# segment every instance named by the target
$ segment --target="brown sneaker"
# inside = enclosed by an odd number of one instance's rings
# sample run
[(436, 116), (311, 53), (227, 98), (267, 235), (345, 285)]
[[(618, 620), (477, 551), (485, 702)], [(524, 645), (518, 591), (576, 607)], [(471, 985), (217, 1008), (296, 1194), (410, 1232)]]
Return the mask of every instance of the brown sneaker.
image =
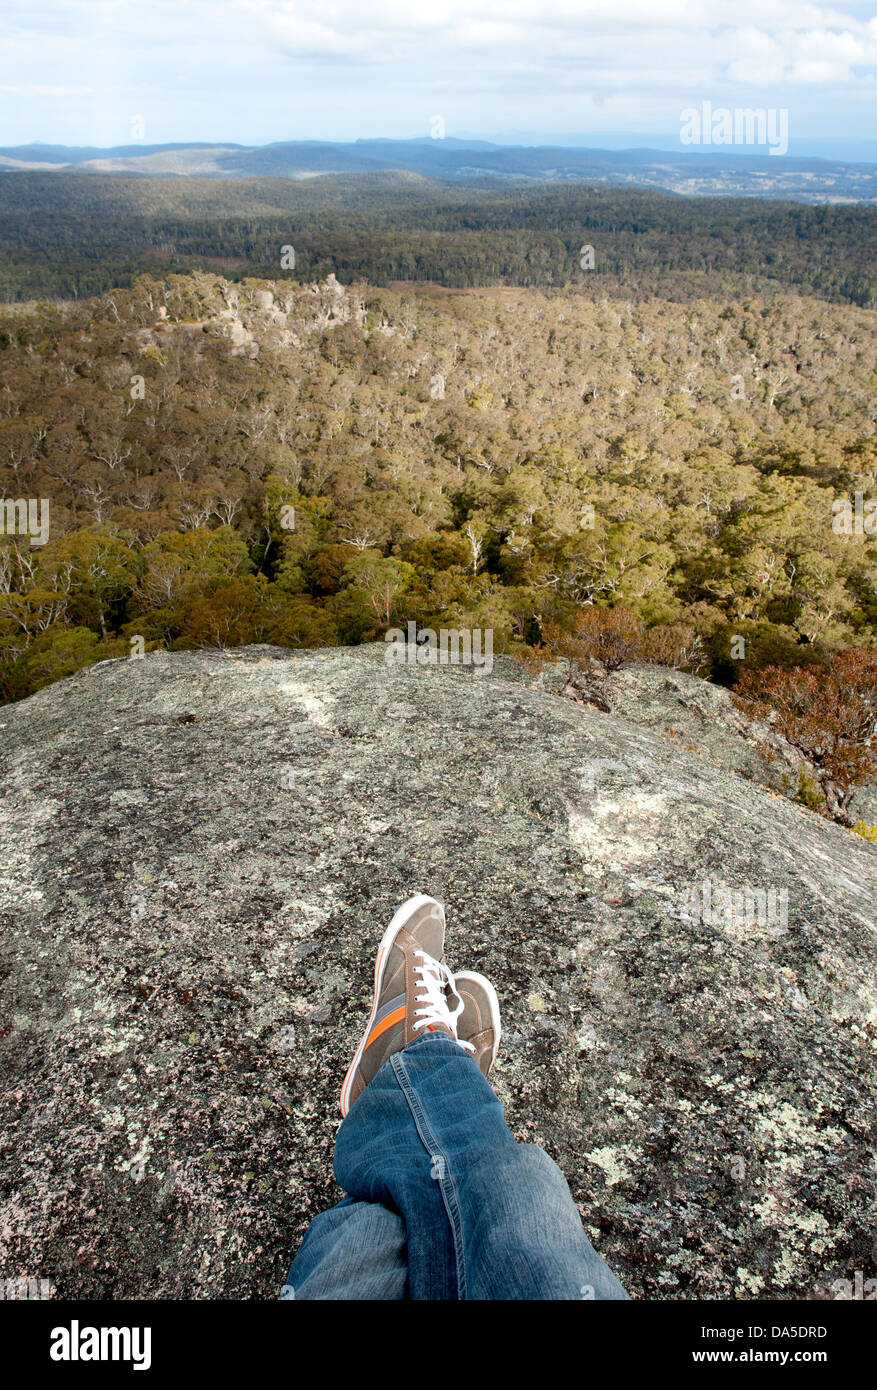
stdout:
[(445, 1032), (457, 1041), (456, 1020), (464, 1005), (456, 998), (456, 1012), (449, 1008), (449, 998), (453, 998), (453, 978), (443, 961), (445, 918), (442, 904), (427, 895), (418, 895), (408, 900), (396, 912), (381, 941), (376, 960), (374, 998), (367, 1026), (345, 1077), (340, 1096), (340, 1112), (345, 1116), (388, 1058), (421, 1036), (424, 1030)]
[(460, 971), (454, 977), (454, 989), (463, 1005), (462, 1013), (457, 1020), (458, 1040), (469, 1045), (484, 1075), (488, 1076), (498, 1054), (501, 1038), (500, 1012), (498, 999), (494, 987), (486, 977), (476, 972)]

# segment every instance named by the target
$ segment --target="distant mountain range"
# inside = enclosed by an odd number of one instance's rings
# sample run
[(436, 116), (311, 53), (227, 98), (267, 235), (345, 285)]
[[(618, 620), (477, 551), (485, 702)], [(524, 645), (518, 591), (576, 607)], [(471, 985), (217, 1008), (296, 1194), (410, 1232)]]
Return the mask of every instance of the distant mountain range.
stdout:
[(855, 163), (811, 157), (772, 156), (766, 148), (750, 153), (644, 149), (591, 149), (566, 146), (497, 145), (485, 140), (434, 139), (426, 138), (407, 140), (364, 139), (349, 143), (287, 142), (254, 147), (227, 143), (137, 144), (103, 149), (40, 144), (0, 148), (0, 172), (30, 171), (179, 178), (229, 178), (272, 177), (301, 180), (325, 174), (403, 171), (415, 176), (444, 181), (503, 182), (572, 181), (659, 189), (681, 195), (748, 196), (790, 199), (812, 203), (841, 202), (877, 202), (877, 163)]

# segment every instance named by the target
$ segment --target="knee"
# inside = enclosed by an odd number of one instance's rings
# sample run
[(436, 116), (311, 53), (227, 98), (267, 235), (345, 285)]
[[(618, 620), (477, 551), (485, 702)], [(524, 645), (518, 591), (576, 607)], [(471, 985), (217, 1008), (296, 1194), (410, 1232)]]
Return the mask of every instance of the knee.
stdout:
[(466, 1177), (471, 1190), (489, 1196), (489, 1207), (500, 1211), (508, 1218), (519, 1218), (532, 1211), (544, 1212), (548, 1218), (560, 1216), (564, 1219), (575, 1217), (576, 1224), (581, 1224), (565, 1178), (557, 1165), (539, 1145), (517, 1143), (496, 1150), (477, 1161)]
[(626, 1299), (625, 1291), (589, 1242), (565, 1178), (557, 1165), (539, 1146), (527, 1144), (501, 1151), (476, 1165), (470, 1176), (473, 1219), (470, 1229), (467, 1256), (479, 1272), (474, 1283), (480, 1297), (496, 1297), (495, 1287), (507, 1290), (500, 1296), (585, 1299)]

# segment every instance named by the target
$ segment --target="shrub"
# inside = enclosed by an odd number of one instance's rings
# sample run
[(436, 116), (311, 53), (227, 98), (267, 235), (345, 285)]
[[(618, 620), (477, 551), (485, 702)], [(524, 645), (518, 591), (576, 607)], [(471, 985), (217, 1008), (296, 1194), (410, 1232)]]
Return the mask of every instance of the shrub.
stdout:
[(822, 810), (825, 805), (825, 798), (817, 782), (802, 769), (800, 772), (796, 800), (812, 810)]
[(593, 660), (599, 662), (607, 673), (616, 670), (627, 661), (642, 658), (645, 630), (641, 622), (631, 610), (622, 607), (610, 608), (589, 607), (577, 611), (572, 630), (565, 630), (553, 620), (544, 623), (542, 640), (535, 649), (534, 658), (539, 667), (546, 661), (566, 658), (570, 664), (570, 675)]
[(735, 690), (735, 703), (751, 717), (772, 718), (773, 727), (815, 767), (830, 813), (843, 824), (849, 824), (849, 804), (856, 788), (877, 773), (877, 649), (851, 648), (837, 653), (823, 666), (786, 669), (776, 667), (744, 672)]
[(703, 640), (693, 625), (681, 622), (674, 622), (653, 627), (646, 632), (643, 640), (642, 659), (678, 670), (684, 669), (698, 675), (709, 663)]

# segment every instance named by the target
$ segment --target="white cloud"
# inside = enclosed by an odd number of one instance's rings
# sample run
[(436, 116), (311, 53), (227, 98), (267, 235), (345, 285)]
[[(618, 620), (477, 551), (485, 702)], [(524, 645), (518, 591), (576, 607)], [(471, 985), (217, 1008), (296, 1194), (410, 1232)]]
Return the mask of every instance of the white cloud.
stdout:
[(725, 105), (761, 103), (790, 106), (794, 123), (841, 132), (848, 118), (861, 128), (863, 108), (873, 109), (877, 71), (877, 21), (855, 0), (839, 8), (790, 0), (554, 0), (206, 0), (46, 0), (3, 0), (0, 29), (7, 78), (14, 74), (15, 88), (0, 87), (0, 143), (30, 138), (85, 140), (95, 128), (122, 144), (130, 110), (146, 109), (151, 139), (262, 139), (424, 133), (440, 99), (451, 135), (454, 128), (581, 129), (602, 122), (604, 128), (671, 129), (681, 107), (708, 98)]
[(59, 85), (37, 84), (0, 84), (0, 93), (34, 97), (78, 97), (96, 94), (98, 89), (94, 87), (64, 84)]

